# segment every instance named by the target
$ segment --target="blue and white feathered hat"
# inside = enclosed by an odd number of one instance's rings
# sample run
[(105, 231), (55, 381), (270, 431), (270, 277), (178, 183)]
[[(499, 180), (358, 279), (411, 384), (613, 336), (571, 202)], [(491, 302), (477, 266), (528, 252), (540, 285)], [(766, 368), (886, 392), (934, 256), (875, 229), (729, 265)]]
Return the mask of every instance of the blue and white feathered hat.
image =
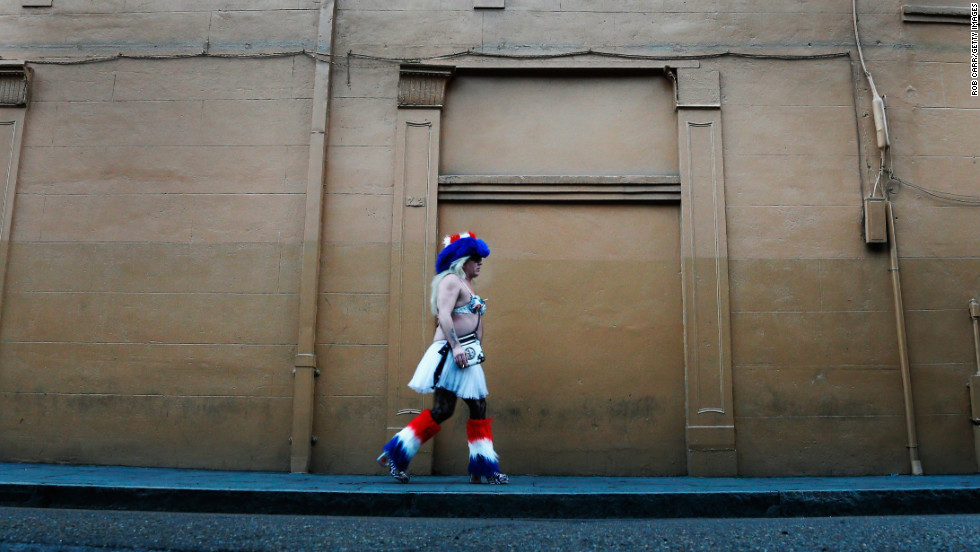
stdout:
[(484, 258), (490, 256), (490, 250), (488, 245), (481, 239), (477, 238), (475, 234), (470, 232), (444, 237), (444, 247), (437, 257), (435, 265), (436, 274), (449, 269), (450, 265), (458, 259), (473, 256)]

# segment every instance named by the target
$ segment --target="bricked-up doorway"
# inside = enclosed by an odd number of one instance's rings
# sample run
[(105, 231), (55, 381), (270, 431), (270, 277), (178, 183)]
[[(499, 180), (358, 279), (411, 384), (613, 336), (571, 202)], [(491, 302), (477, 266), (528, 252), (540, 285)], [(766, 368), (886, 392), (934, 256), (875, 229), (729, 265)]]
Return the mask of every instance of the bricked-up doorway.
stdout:
[[(681, 475), (686, 473), (685, 445), (683, 335), (677, 207), (671, 206), (579, 204), (442, 203), (439, 210), (440, 230), (476, 228), (494, 248), (477, 283), (479, 292), (489, 299), (485, 331), (490, 414), (495, 420), (496, 443), (506, 468), (516, 473), (551, 474)], [(460, 419), (450, 422), (436, 441), (433, 469), (437, 474), (465, 472), (466, 452), (463, 422), (466, 410), (460, 405)]]
[[(493, 248), (477, 287), (490, 300), (486, 328), (487, 370), (497, 446), (506, 467), (517, 474), (681, 475), (687, 473), (685, 439), (685, 396), (677, 125), (671, 86), (663, 75), (601, 74), (522, 75), (458, 74), (449, 85), (442, 123), (438, 225), (439, 235), (471, 230), (486, 238)], [(446, 426), (434, 445), (433, 472), (465, 472), (464, 408), (460, 417)]]
[[(686, 462), (674, 461), (667, 445), (655, 449), (669, 469), (649, 463), (631, 471), (629, 457), (644, 454), (628, 431), (601, 448), (617, 458), (600, 458), (594, 448), (584, 448), (522, 420), (535, 446), (525, 455), (534, 466), (516, 464), (516, 473), (685, 473), (697, 476), (734, 476), (738, 473), (733, 404), (726, 209), (721, 116), (720, 74), (689, 61), (676, 68), (655, 61), (608, 67), (603, 60), (553, 60), (532, 68), (503, 64), (491, 70), (480, 58), (455, 60), (456, 66), (406, 64), (400, 68), (392, 222), (386, 429), (392, 435), (427, 402), (404, 387), (432, 334), (432, 320), (424, 297), (441, 234), (461, 229), (448, 227), (471, 222), (487, 225), (492, 231), (467, 226), (493, 240), (495, 232), (516, 229), (525, 241), (542, 239), (550, 224), (565, 223), (577, 207), (592, 215), (596, 222), (575, 226), (571, 243), (600, 246), (604, 236), (622, 234), (631, 247), (651, 240), (654, 248), (679, 243), (679, 293), (675, 283), (654, 280), (654, 289), (670, 289), (681, 296), (682, 309), (657, 311), (654, 296), (612, 301), (645, 308), (654, 319), (650, 327), (667, 327), (681, 319), (683, 350), (683, 383), (657, 397), (685, 396), (673, 403), (684, 411)], [(458, 454), (448, 453), (436, 464), (432, 447), (425, 446), (413, 463), (414, 472), (459, 471)], [(645, 227), (646, 217), (663, 217), (679, 206), (679, 228), (668, 237), (667, 224)], [(631, 384), (645, 391), (658, 381), (651, 374), (669, 364), (657, 360)], [(475, 214), (462, 221), (451, 221), (453, 204), (469, 204), (481, 216), (496, 213), (484, 222)], [(588, 403), (569, 401), (577, 418), (588, 414)], [(642, 210), (641, 223), (631, 222), (620, 208)], [(564, 362), (549, 358), (544, 374), (558, 373)], [(651, 425), (644, 433), (649, 451), (658, 438)], [(531, 215), (519, 217), (506, 209), (519, 206), (531, 208)], [(628, 409), (609, 409), (610, 416), (632, 420)], [(460, 441), (458, 426), (445, 432), (442, 440)], [(560, 215), (547, 215), (544, 206), (558, 206)], [(556, 259), (563, 260), (572, 250), (558, 251)], [(638, 354), (654, 354), (652, 344)], [(529, 275), (510, 280), (524, 284)], [(628, 259), (628, 247), (616, 259)], [(666, 442), (680, 441), (674, 432)]]

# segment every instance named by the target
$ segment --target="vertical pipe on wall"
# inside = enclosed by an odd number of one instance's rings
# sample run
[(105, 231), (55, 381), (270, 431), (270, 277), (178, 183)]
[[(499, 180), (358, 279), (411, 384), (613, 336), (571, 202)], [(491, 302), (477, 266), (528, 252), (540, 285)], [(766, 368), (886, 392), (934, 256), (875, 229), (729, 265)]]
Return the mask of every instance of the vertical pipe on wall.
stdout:
[[(323, 203), (331, 65), (317, 58), (315, 62), (315, 77), (307, 183), (299, 297), (299, 313), (297, 347), (294, 374), (294, 389), (290, 446), (290, 472), (295, 473), (307, 473), (309, 469), (312, 455), (315, 377), (318, 373), (315, 349)], [(321, 4), (316, 50), (318, 54), (330, 54), (334, 29), (335, 1), (326, 1)]]
[(977, 369), (977, 373), (971, 377), (968, 386), (970, 390), (971, 421), (973, 425), (975, 453), (975, 458), (977, 466), (977, 471), (980, 472), (980, 303), (975, 299), (971, 299), (969, 305), (970, 313), (972, 320)]
[(907, 447), (909, 452), (912, 475), (923, 475), (918, 448), (910, 373), (906, 327), (902, 297), (901, 279), (899, 268), (897, 238), (895, 232), (894, 216), (892, 203), (888, 200), (887, 207), (890, 255), (890, 267), (898, 343), (901, 376), (902, 376), (907, 436)]
[(976, 375), (980, 376), (980, 303), (975, 299), (971, 299), (969, 303), (969, 308), (973, 326), (977, 371)]

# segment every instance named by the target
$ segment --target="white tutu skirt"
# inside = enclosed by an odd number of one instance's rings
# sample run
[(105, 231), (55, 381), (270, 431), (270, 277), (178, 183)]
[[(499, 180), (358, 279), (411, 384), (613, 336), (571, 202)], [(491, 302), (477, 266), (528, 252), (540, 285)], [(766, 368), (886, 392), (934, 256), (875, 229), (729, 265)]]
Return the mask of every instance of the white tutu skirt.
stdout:
[(486, 397), (488, 393), (484, 372), (480, 364), (461, 369), (457, 367), (450, 353), (447, 357), (441, 374), (438, 383), (434, 384), (435, 373), (442, 359), (440, 349), (445, 345), (447, 341), (436, 341), (427, 350), (420, 361), (412, 378), (407, 386), (419, 393), (433, 393), (436, 386), (452, 392), (460, 398), (469, 399), (480, 399)]

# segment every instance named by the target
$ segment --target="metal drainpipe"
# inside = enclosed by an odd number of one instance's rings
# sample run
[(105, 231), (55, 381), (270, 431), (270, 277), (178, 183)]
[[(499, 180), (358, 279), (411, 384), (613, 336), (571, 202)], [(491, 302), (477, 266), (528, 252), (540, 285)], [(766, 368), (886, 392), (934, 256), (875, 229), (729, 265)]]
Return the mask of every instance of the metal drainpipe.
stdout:
[(970, 313), (972, 320), (977, 368), (977, 373), (970, 377), (970, 382), (967, 384), (970, 389), (971, 411), (971, 420), (973, 425), (975, 452), (975, 457), (977, 465), (977, 471), (980, 472), (980, 303), (975, 299), (971, 299), (969, 305)]
[[(318, 286), (324, 210), (324, 190), (330, 107), (330, 96), (332, 65), (316, 56), (315, 64), (309, 156), (300, 275), (297, 347), (295, 360), (291, 431), (289, 439), (290, 447), (290, 473), (309, 473), (312, 460), (312, 448), (318, 439), (313, 433), (315, 401), (315, 379), (319, 374), (316, 352)], [(336, 0), (328, 0), (321, 3), (317, 33), (317, 52), (329, 52), (332, 44), (336, 11)]]
[(889, 199), (887, 206), (890, 254), (893, 295), (895, 312), (900, 364), (903, 386), (908, 444), (912, 475), (922, 475), (923, 471), (919, 455), (915, 424), (915, 418), (911, 385), (906, 328), (902, 298), (901, 280), (899, 269), (897, 238), (895, 232), (894, 217), (892, 204)]

